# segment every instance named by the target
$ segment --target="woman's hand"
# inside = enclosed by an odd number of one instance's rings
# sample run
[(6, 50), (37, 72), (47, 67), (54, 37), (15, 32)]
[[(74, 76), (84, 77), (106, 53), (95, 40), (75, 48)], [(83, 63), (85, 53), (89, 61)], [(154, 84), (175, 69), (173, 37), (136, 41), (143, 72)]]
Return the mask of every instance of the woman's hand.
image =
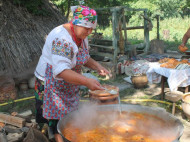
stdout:
[(110, 75), (108, 76), (112, 77), (112, 75), (107, 69), (100, 65), (99, 69), (98, 70), (98, 74), (102, 76)]
[(86, 84), (86, 88), (87, 86), (90, 90), (94, 91), (92, 90), (103, 90), (103, 88), (101, 84), (96, 80), (94, 79), (88, 78)]
[(179, 45), (183, 47), (186, 45), (183, 43), (181, 44)]
[(88, 78), (80, 74), (75, 72), (76, 71), (70, 70), (64, 70), (64, 71), (60, 73), (57, 77), (59, 78), (63, 78), (66, 82), (68, 82), (72, 84), (79, 85), (83, 85), (87, 87), (91, 90), (103, 90), (103, 88), (101, 84), (96, 80), (91, 78)]
[(103, 76), (110, 75), (108, 76), (112, 77), (112, 74), (100, 64), (98, 62), (91, 58), (89, 58), (87, 63), (84, 65), (87, 67), (97, 71), (99, 74), (99, 75)]
[(181, 46), (181, 45), (178, 47), (179, 51), (183, 53), (187, 51), (189, 49), (185, 46)]

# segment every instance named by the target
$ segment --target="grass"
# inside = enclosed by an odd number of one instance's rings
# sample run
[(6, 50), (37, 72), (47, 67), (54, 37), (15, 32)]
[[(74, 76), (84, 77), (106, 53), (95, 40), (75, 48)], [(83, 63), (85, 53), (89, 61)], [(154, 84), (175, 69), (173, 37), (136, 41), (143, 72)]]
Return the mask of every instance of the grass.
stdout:
[[(6, 105), (0, 106), (0, 112), (12, 113), (13, 112), (22, 112), (27, 110), (31, 110), (33, 113), (34, 115), (35, 107), (35, 100), (33, 99), (29, 99), (31, 100), (26, 100), (18, 102), (13, 102), (13, 100), (6, 101), (10, 104)], [(17, 93), (17, 97), (18, 95), (17, 99), (28, 98), (26, 97), (34, 96), (34, 89), (30, 89), (26, 91), (19, 91), (18, 89)]]
[(6, 105), (0, 107), (0, 112), (8, 113), (17, 112), (22, 112), (28, 110), (32, 110), (33, 114), (36, 114), (34, 113), (35, 109), (35, 100), (33, 99), (29, 100), (27, 100), (19, 102), (13, 103)]

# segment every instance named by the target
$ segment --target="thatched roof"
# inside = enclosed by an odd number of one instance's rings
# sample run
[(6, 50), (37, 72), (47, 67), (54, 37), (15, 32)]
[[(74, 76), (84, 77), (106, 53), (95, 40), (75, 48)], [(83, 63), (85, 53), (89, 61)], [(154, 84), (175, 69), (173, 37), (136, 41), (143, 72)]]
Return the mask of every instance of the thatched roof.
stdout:
[(39, 58), (43, 45), (45, 41), (45, 36), (55, 27), (66, 22), (67, 21), (59, 12), (48, 0), (44, 0), (45, 4), (43, 8), (45, 8), (51, 14), (48, 16), (36, 16), (28, 12), (26, 8), (17, 6), (12, 3), (12, 0), (0, 0), (0, 56), (0, 72), (7, 72), (18, 73), (28, 68), (30, 63), (36, 58)]

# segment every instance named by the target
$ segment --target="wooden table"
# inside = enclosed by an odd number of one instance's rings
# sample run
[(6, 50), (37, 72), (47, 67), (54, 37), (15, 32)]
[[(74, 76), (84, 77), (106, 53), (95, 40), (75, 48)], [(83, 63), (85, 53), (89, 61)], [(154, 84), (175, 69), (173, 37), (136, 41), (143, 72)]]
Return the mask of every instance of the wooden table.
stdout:
[(158, 63), (152, 63), (149, 65), (150, 67), (147, 72), (147, 76), (149, 83), (153, 84), (154, 83), (160, 83), (161, 81), (161, 99), (163, 100), (165, 98), (164, 93), (165, 84), (166, 80), (169, 87), (170, 91), (176, 91), (180, 88), (179, 87), (185, 88), (185, 91), (183, 92), (187, 93), (189, 91), (190, 79), (190, 68), (188, 69), (181, 70), (165, 68), (160, 67), (160, 64)]
[[(167, 77), (163, 76), (161, 78), (161, 100), (164, 100), (165, 98), (164, 90), (165, 88), (165, 82), (167, 82)], [(184, 87), (185, 89), (184, 93), (185, 91), (185, 93), (189, 92), (189, 86)]]

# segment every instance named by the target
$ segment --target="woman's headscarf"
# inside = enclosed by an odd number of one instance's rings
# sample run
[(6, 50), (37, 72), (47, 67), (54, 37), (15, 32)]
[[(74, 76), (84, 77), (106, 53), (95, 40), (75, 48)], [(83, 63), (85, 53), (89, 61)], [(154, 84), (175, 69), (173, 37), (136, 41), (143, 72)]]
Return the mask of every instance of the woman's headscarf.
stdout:
[(72, 6), (71, 9), (73, 13), (73, 18), (72, 23), (75, 25), (81, 26), (89, 28), (91, 28), (95, 29), (97, 24), (97, 15), (95, 10), (85, 6), (80, 5), (82, 6)]

